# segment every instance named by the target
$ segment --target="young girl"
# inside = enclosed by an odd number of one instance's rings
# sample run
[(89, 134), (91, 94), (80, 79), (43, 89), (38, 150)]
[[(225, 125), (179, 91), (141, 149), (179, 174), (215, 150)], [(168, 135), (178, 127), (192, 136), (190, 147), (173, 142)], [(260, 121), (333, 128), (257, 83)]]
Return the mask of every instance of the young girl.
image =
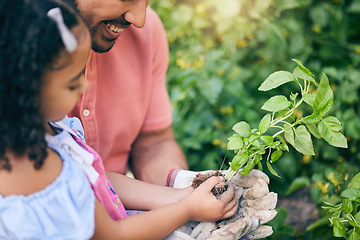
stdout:
[[(118, 174), (110, 173), (108, 178), (98, 155), (81, 140), (81, 126), (77, 119), (69, 119), (65, 116), (75, 105), (87, 87), (87, 81), (84, 77), (84, 71), (91, 44), (89, 32), (82, 20), (68, 5), (56, 0), (15, 0), (0, 2), (0, 64), (1, 68), (0, 73), (0, 239), (162, 239), (188, 221), (214, 221), (232, 216), (238, 208), (233, 186), (230, 186), (219, 200), (212, 195), (211, 189), (223, 179), (213, 177), (196, 189), (186, 188), (181, 190), (151, 185)], [(125, 209), (150, 210), (137, 215), (127, 216)]]

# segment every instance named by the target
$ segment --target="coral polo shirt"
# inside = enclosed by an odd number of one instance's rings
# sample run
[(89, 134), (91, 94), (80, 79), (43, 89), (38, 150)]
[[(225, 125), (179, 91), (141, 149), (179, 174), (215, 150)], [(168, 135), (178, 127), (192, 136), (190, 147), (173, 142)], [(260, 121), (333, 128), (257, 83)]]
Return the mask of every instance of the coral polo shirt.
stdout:
[(106, 53), (96, 53), (91, 51), (87, 65), (85, 75), (89, 82), (89, 87), (78, 104), (69, 115), (78, 117), (82, 122), (85, 132), (86, 143), (98, 152), (102, 158), (106, 170), (121, 173), (126, 173), (128, 159), (131, 146), (140, 131), (150, 131), (162, 129), (170, 126), (172, 121), (171, 108), (165, 80), (169, 57), (168, 43), (163, 26), (159, 18), (153, 10), (148, 7), (146, 21), (143, 28), (138, 29), (133, 26), (123, 31), (111, 50)]

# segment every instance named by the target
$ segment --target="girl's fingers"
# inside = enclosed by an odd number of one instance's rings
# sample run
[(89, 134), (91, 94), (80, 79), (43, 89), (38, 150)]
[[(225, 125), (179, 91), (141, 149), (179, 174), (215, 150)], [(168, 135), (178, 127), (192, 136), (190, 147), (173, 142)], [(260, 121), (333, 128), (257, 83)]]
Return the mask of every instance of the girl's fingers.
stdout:
[(235, 188), (233, 184), (228, 182), (227, 185), (227, 190), (221, 194), (220, 198), (222, 201), (229, 202), (234, 198), (234, 194)]
[(208, 179), (198, 187), (201, 187), (210, 192), (215, 185), (223, 181), (225, 179), (222, 177), (217, 177), (213, 176)]

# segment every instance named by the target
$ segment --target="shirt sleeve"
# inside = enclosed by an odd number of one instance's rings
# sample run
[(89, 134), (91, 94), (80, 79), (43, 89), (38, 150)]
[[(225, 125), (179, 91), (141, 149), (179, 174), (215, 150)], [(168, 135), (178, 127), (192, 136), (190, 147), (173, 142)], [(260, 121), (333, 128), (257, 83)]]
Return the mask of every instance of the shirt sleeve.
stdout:
[(169, 96), (166, 85), (166, 73), (168, 68), (169, 60), (169, 50), (168, 43), (165, 30), (161, 21), (157, 14), (150, 8), (148, 10), (149, 19), (147, 19), (151, 24), (151, 34), (153, 54), (153, 64), (152, 62), (153, 69), (152, 73), (153, 81), (153, 85), (152, 85), (150, 102), (147, 114), (142, 129), (144, 131), (150, 131), (165, 128), (171, 125), (172, 121), (172, 114)]

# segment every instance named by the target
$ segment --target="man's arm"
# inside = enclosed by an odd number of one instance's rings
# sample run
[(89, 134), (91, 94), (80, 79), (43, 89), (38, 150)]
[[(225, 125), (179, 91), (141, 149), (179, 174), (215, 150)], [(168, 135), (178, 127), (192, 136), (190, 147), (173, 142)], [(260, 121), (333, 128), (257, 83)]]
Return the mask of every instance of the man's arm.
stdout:
[(175, 139), (172, 128), (171, 126), (161, 130), (145, 132), (140, 132), (135, 142), (133, 143), (130, 155), (130, 163), (134, 176), (138, 179), (148, 182), (160, 185), (166, 185), (167, 177), (171, 169), (188, 169), (188, 165), (185, 156)]

